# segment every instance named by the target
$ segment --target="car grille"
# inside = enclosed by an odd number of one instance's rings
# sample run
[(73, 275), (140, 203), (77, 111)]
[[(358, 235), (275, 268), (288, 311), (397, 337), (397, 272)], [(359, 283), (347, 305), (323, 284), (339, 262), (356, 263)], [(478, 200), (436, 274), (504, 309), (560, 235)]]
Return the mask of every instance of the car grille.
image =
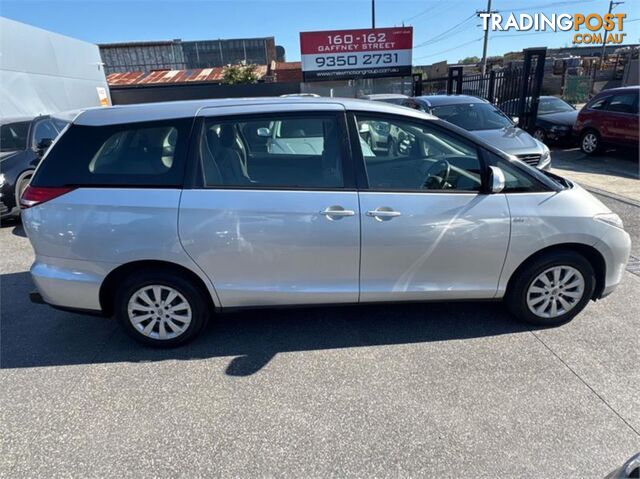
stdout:
[(537, 166), (540, 160), (541, 156), (542, 155), (534, 154), (531, 154), (527, 155), (517, 155), (518, 159), (528, 164), (533, 166)]

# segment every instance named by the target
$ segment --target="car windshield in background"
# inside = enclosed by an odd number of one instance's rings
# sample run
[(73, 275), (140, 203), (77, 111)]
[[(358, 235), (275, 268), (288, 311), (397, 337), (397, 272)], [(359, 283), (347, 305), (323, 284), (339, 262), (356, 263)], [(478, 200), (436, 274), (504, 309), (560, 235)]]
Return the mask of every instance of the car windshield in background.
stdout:
[(538, 108), (538, 114), (545, 114), (561, 112), (569, 111), (573, 111), (575, 109), (570, 105), (559, 98), (551, 97), (546, 98), (540, 98)]
[(27, 139), (30, 122), (26, 121), (21, 122), (9, 123), (0, 125), (0, 151), (2, 152), (17, 151), (26, 149), (27, 145)]
[(512, 126), (513, 124), (510, 119), (499, 110), (493, 106), (487, 103), (466, 103), (464, 104), (457, 104), (437, 106), (432, 108), (432, 113), (436, 116), (444, 120), (470, 131), (477, 130), (491, 130), (505, 128)]

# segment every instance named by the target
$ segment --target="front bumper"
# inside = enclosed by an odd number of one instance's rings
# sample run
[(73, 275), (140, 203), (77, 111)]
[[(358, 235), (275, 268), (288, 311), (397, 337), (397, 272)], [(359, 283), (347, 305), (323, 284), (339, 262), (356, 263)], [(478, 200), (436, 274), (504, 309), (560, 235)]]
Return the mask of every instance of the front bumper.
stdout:
[(631, 239), (629, 234), (624, 230), (611, 226), (607, 226), (606, 234), (602, 235), (600, 240), (593, 246), (600, 251), (604, 258), (606, 267), (604, 287), (599, 297), (599, 300), (612, 293), (619, 284), (624, 274), (629, 259), (631, 247)]

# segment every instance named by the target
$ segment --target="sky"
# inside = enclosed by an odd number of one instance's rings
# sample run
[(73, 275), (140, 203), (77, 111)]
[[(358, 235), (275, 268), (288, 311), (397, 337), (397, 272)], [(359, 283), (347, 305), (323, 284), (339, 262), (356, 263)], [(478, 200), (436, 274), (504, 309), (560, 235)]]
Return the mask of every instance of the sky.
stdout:
[[(285, 47), (287, 61), (300, 60), (299, 31), (307, 31), (367, 28), (371, 27), (371, 0), (62, 0), (0, 0), (0, 15), (65, 35), (94, 43), (176, 39), (193, 40), (274, 36), (277, 44)], [(487, 7), (487, 0), (376, 0), (376, 27), (390, 27), (404, 24), (414, 26), (414, 65), (429, 64), (444, 60), (455, 62), (468, 56), (482, 56), (482, 35), (481, 21), (472, 14)], [(513, 11), (528, 13), (607, 13), (609, 0), (493, 0), (492, 8), (502, 13)], [(540, 46), (555, 47), (570, 46), (573, 32), (548, 33), (495, 32), (490, 35), (488, 56)], [(626, 13), (626, 43), (640, 43), (640, 0), (628, 0), (616, 8), (614, 13)]]

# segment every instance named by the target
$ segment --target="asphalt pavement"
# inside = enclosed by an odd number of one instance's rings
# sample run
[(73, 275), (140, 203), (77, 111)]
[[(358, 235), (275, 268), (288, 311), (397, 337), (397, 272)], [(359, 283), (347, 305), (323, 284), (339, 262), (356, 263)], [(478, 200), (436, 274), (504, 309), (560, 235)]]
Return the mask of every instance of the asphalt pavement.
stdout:
[[(602, 477), (640, 450), (640, 347), (640, 276), (627, 272), (619, 288), (611, 296), (592, 304), (573, 322), (555, 329), (532, 328), (513, 321), (499, 303), (422, 304), (255, 311), (222, 315), (193, 343), (184, 348), (166, 351), (144, 348), (133, 342), (110, 320), (83, 316), (29, 303), (27, 294), (33, 287), (27, 271), (34, 256), (19, 224), (0, 228), (0, 368), (0, 477), (457, 477)], [(633, 237), (637, 257), (640, 240), (638, 205), (601, 194), (600, 199), (621, 215)]]

